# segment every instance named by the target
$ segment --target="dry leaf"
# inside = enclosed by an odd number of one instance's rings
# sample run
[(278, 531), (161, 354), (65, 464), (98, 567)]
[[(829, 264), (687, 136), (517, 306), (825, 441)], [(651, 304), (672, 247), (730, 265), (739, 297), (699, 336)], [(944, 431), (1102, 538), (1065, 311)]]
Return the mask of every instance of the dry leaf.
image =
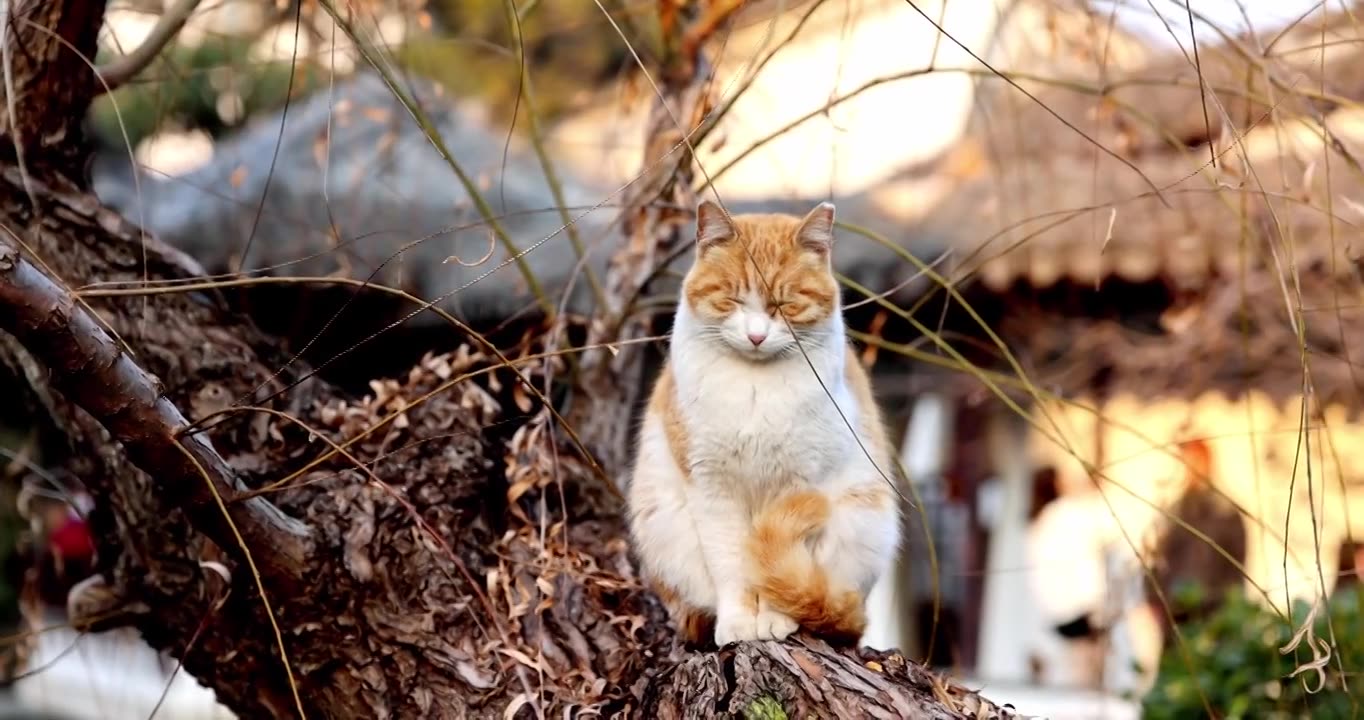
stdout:
[(547, 670), (542, 663), (532, 659), (523, 652), (515, 648), (499, 648), (499, 651), (513, 658), (527, 667), (537, 671), (542, 672)]
[(517, 383), (513, 389), (513, 398), (516, 405), (523, 413), (528, 413), (532, 408), (532, 401), (523, 384)]
[(461, 679), (467, 684), (476, 689), (485, 690), (494, 687), (495, 684), (493, 675), (481, 669), (466, 661), (461, 661), (456, 662), (456, 670)]
[(330, 140), (328, 133), (324, 130), (318, 134), (313, 143), (313, 151), (314, 159), (319, 167), (324, 168), (328, 165), (327, 161), (329, 156)]
[(522, 496), (532, 488), (535, 484), (534, 479), (522, 479), (512, 484), (507, 493), (507, 499), (509, 503), (514, 503)]
[(555, 593), (555, 587), (549, 580), (542, 576), (536, 578), (536, 584), (543, 594), (547, 596), (553, 596)]
[(512, 720), (520, 709), (530, 702), (529, 697), (524, 693), (520, 693), (510, 701), (503, 714), (504, 720)]

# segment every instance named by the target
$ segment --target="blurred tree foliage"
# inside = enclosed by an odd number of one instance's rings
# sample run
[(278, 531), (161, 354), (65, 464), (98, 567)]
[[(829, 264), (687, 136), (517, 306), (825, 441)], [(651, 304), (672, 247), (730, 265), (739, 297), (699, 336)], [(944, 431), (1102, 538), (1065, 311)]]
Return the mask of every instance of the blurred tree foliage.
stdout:
[[(291, 64), (295, 67), (294, 97), (330, 83), (332, 70), (326, 57), (262, 61), (251, 56), (256, 37), (214, 37), (192, 48), (173, 43), (134, 81), (95, 102), (89, 122), (95, 139), (106, 147), (124, 146), (123, 127), (132, 146), (161, 130), (201, 129), (216, 137), (241, 125), (258, 113), (278, 110), (287, 99)], [(506, 123), (517, 104), (520, 72), (513, 29), (504, 0), (426, 0), (426, 9), (405, 11), (407, 34), (401, 45), (386, 49), (400, 70), (437, 81), (458, 97), (483, 99), (496, 119)], [(546, 122), (591, 100), (591, 93), (627, 71), (635, 64), (624, 41), (594, 0), (515, 0), (527, 65), (540, 115)], [(654, 55), (656, 30), (652, 25), (655, 3), (632, 0), (601, 0), (646, 63)], [(372, 13), (355, 24), (373, 28), (375, 17)], [(303, 19), (324, 12), (311, 4)], [(314, 28), (305, 28), (303, 34), (318, 33)]]
[[(1156, 720), (1208, 717), (1204, 697), (1216, 717), (1226, 720), (1286, 720), (1358, 717), (1363, 708), (1354, 677), (1364, 661), (1364, 593), (1357, 584), (1337, 591), (1327, 612), (1319, 612), (1312, 629), (1313, 634), (1301, 638), (1295, 650), (1282, 654), (1279, 649), (1289, 646), (1308, 616), (1310, 607), (1301, 602), (1295, 604), (1291, 626), (1284, 618), (1251, 602), (1243, 593), (1233, 593), (1213, 615), (1180, 627), (1191, 663), (1173, 637), (1168, 641), (1155, 686), (1143, 699), (1143, 719)], [(1313, 662), (1313, 641), (1321, 649), (1334, 638), (1334, 647), (1321, 676), (1309, 669), (1292, 678), (1293, 669)], [(1197, 607), (1203, 591), (1188, 585), (1178, 591), (1172, 601), (1183, 606)]]
[[(521, 36), (539, 113), (547, 121), (588, 101), (590, 93), (628, 71), (634, 64), (628, 47), (594, 0), (517, 0)], [(437, 22), (451, 31), (414, 38), (396, 53), (402, 65), (436, 80), (459, 95), (483, 97), (498, 118), (508, 119), (517, 99), (519, 67), (516, 62), (515, 31), (508, 21), (505, 0), (429, 0), (429, 7)], [(656, 3), (633, 0), (603, 0), (601, 5), (607, 9), (645, 62), (655, 54), (655, 33), (651, 24)]]
[[(249, 57), (253, 39), (220, 37), (207, 39), (203, 44), (194, 47), (172, 44), (151, 66), (132, 82), (97, 100), (91, 109), (91, 125), (96, 140), (104, 146), (123, 146), (125, 128), (128, 142), (134, 147), (143, 139), (165, 129), (201, 129), (215, 136), (241, 125), (256, 113), (278, 109), (285, 101), (289, 88), (291, 63), (287, 61), (260, 62)], [(328, 69), (300, 58), (295, 67), (294, 95), (298, 96), (328, 82)]]

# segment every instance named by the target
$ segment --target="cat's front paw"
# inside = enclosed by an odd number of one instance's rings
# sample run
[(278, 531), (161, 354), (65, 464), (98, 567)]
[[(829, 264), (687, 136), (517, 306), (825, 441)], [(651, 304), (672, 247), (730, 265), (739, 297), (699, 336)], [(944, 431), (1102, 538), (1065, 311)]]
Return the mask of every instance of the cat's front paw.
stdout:
[(756, 619), (756, 630), (758, 639), (767, 640), (783, 640), (798, 629), (798, 623), (786, 614), (770, 609), (760, 609)]
[(717, 618), (715, 633), (715, 645), (722, 647), (730, 643), (755, 640), (759, 639), (758, 622), (758, 616), (755, 612), (738, 611), (726, 613), (721, 613)]

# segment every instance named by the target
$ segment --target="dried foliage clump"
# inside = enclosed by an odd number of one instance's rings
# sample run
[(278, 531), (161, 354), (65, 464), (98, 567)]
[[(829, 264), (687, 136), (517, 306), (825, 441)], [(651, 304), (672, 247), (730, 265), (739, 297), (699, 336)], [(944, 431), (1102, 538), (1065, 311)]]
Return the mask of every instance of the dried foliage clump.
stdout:
[[(275, 497), (281, 506), (306, 518), (340, 566), (322, 571), (340, 581), (325, 588), (325, 604), (343, 607), (362, 596), (362, 610), (339, 613), (332, 622), (364, 632), (354, 662), (382, 647), (404, 647), (385, 660), (400, 665), (433, 664), (460, 681), (443, 690), (427, 688), (418, 709), (463, 707), (466, 712), (499, 711), (525, 703), (555, 716), (566, 710), (622, 710), (637, 702), (630, 690), (652, 663), (669, 657), (673, 645), (660, 604), (643, 590), (633, 573), (614, 507), (594, 507), (595, 498), (581, 489), (604, 481), (569, 447), (558, 447), (551, 414), (527, 401), (523, 382), (543, 382), (543, 362), (522, 363), (522, 376), (467, 346), (449, 354), (426, 357), (401, 380), (375, 380), (372, 394), (351, 402), (336, 400), (313, 408), (325, 442), (289, 443), (315, 454), (343, 446), (348, 454), (315, 466)], [(384, 673), (361, 691), (372, 693), (376, 704), (404, 689), (380, 681)]]

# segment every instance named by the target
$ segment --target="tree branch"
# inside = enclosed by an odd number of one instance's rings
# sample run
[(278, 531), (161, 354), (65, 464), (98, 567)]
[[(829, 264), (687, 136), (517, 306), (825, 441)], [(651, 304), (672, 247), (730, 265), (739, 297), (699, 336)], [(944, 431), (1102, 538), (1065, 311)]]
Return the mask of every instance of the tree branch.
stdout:
[(33, 160), (35, 172), (45, 166), (60, 166), (67, 170), (78, 169), (81, 158), (73, 157), (84, 151), (84, 144), (75, 141), (80, 137), (80, 123), (89, 105), (95, 80), (87, 62), (96, 54), (98, 34), (106, 7), (105, 0), (11, 0), (3, 11), (4, 33), (4, 52), (10, 57), (3, 84), (7, 102), (0, 105), (0, 135)]
[(265, 575), (291, 582), (302, 577), (310, 545), (309, 529), (259, 497), (231, 504), (225, 517), (214, 495), (230, 501), (241, 489), (234, 472), (202, 435), (178, 436), (190, 425), (177, 408), (161, 394), (159, 381), (141, 369), (70, 295), (25, 259), (7, 240), (0, 243), (0, 328), (12, 334), (51, 371), (53, 385), (100, 422), (124, 446), (134, 463), (154, 478), (159, 488), (178, 501), (182, 499), (193, 522), (223, 548), (237, 548), (232, 524), (253, 549)]
[(183, 27), (199, 5), (202, 0), (180, 0), (177, 4), (164, 12), (141, 44), (131, 52), (111, 61), (96, 70), (106, 85), (103, 92), (111, 92), (129, 81), (148, 66)]
[[(687, 241), (685, 228), (692, 219), (690, 209), (695, 200), (690, 189), (696, 166), (691, 151), (707, 130), (700, 125), (712, 103), (713, 87), (702, 47), (742, 4), (733, 0), (715, 0), (708, 4), (661, 5), (661, 25), (665, 28), (666, 62), (657, 79), (648, 78), (656, 93), (645, 130), (644, 168), (632, 188), (622, 215), (625, 238), (609, 262), (606, 277), (606, 302), (599, 307), (588, 334), (588, 345), (627, 344), (584, 353), (577, 384), (585, 391), (574, 400), (569, 419), (603, 467), (613, 473), (624, 467), (629, 445), (630, 416), (644, 387), (644, 346), (626, 342), (651, 334), (654, 315), (636, 311), (633, 303), (673, 250)], [(622, 41), (634, 52), (623, 34)]]
[(712, 653), (693, 653), (659, 672), (646, 689), (640, 715), (653, 718), (716, 717), (833, 719), (854, 717), (919, 718), (926, 720), (955, 720), (959, 718), (978, 718), (982, 720), (1023, 720), (1027, 717), (999, 705), (908, 660), (899, 653), (848, 648), (838, 649), (802, 633), (782, 642), (764, 641), (743, 643)]

